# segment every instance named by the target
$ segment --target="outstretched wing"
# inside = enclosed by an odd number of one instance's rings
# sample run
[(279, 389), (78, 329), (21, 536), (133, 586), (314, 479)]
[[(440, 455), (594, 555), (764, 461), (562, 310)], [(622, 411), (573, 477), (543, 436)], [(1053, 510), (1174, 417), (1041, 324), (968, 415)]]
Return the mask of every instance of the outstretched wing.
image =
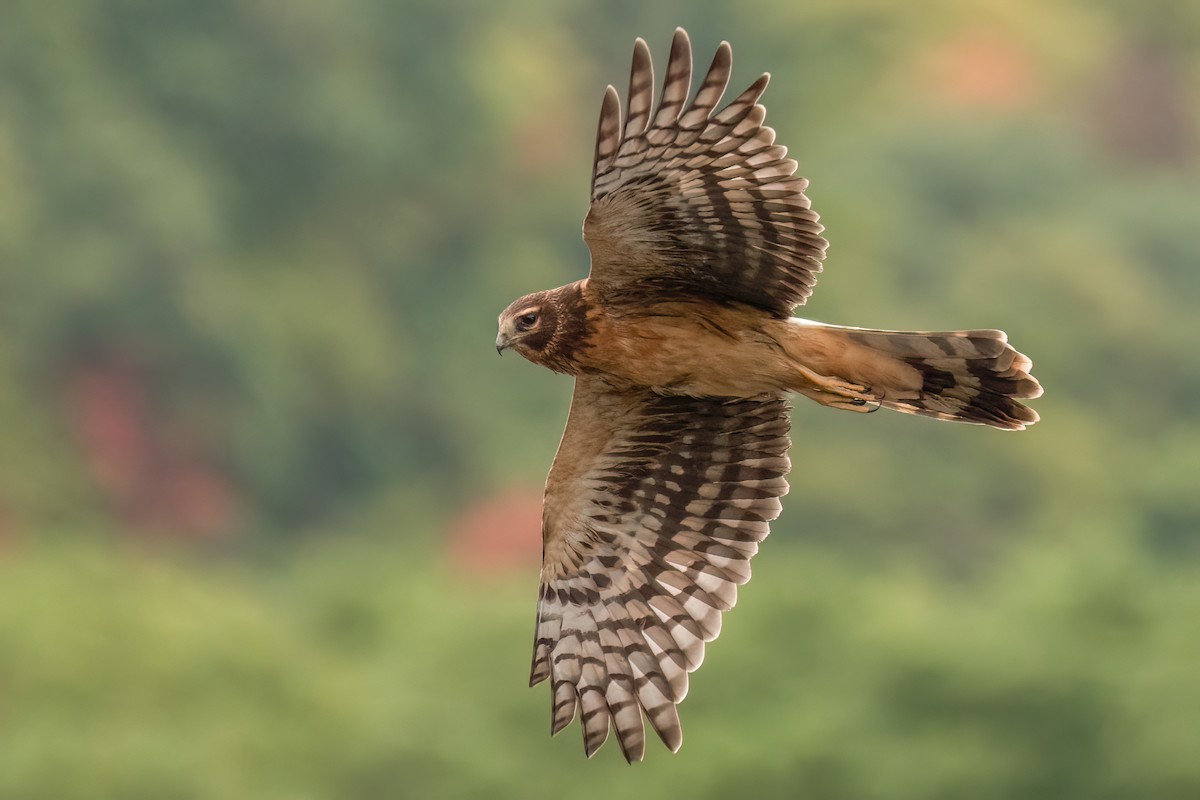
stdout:
[(728, 84), (732, 60), (730, 45), (723, 41), (693, 101), (685, 107), (691, 88), (692, 54), (687, 32), (676, 29), (658, 111), (652, 109), (654, 77), (649, 50), (640, 37), (635, 44), (625, 124), (616, 90), (609, 85), (602, 105), (593, 173), (591, 206), (583, 228), (592, 256), (590, 283), (611, 304), (636, 304), (692, 296), (723, 302), (735, 301), (759, 307), (777, 316), (786, 316), (810, 295), (828, 243), (804, 193), (808, 181), (795, 175), (796, 161), (786, 158), (786, 147), (774, 144), (775, 131), (763, 124), (766, 109), (758, 103), (770, 76), (764, 74), (720, 112), (713, 113)]
[(780, 511), (789, 468), (788, 405), (780, 395), (746, 399), (664, 397), (645, 390), (618, 391), (597, 377), (579, 377), (576, 384), (568, 423), (547, 483), (543, 524), (543, 565), (530, 685), (550, 679), (552, 690), (552, 734), (567, 726), (579, 709), (586, 753), (590, 757), (605, 741), (612, 725), (627, 761), (640, 760), (644, 753), (643, 711), (664, 743), (675, 752), (683, 740), (676, 706), (687, 693), (688, 673), (700, 666), (705, 644), (719, 634), (722, 613), (734, 605), (737, 587), (750, 579), (749, 561)]

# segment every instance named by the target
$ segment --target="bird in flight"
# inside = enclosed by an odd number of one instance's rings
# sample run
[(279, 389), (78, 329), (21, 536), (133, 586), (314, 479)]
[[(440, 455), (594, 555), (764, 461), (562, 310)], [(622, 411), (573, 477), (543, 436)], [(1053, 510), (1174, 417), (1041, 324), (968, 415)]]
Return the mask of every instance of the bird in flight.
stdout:
[(826, 325), (791, 316), (811, 293), (828, 245), (796, 167), (763, 119), (767, 73), (718, 111), (731, 71), (731, 47), (723, 41), (693, 97), (691, 44), (685, 30), (676, 29), (657, 107), (650, 53), (644, 40), (636, 40), (624, 115), (616, 89), (608, 86), (602, 104), (584, 237), (592, 254), (589, 278), (519, 298), (501, 313), (496, 346), (576, 379), (567, 424), (546, 483), (543, 507), (543, 556), (530, 686), (550, 680), (553, 734), (580, 717), (586, 754), (591, 757), (613, 731), (627, 761), (642, 760), (645, 749), (644, 716), (669, 750), (678, 751), (683, 737), (676, 707), (729, 610), (788, 488), (789, 392), (834, 408), (866, 413), (880, 408), (1019, 431), (1039, 418), (1018, 400), (1041, 395), (1029, 358), (1010, 347), (1003, 331), (902, 332)]

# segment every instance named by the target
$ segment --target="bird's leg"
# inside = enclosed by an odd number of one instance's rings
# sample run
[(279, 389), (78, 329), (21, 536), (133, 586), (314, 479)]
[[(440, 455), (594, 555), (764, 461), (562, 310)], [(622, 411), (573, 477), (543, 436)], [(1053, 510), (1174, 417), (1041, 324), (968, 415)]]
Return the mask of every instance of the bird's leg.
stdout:
[(803, 389), (798, 392), (823, 405), (833, 408), (861, 413), (871, 413), (878, 410), (881, 405), (880, 399), (873, 396), (854, 398), (847, 398), (817, 390)]
[(866, 386), (830, 376), (821, 375), (802, 365), (794, 364), (796, 372), (800, 374), (809, 385), (794, 387), (796, 391), (823, 405), (840, 409), (868, 413), (876, 409), (879, 398)]

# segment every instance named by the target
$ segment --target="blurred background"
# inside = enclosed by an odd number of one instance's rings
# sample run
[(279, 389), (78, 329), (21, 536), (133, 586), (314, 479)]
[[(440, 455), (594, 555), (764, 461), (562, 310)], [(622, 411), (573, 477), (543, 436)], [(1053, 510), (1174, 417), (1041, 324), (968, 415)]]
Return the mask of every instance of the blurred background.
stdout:
[[(841, 798), (1194, 798), (1200, 796), (1200, 456), (1200, 5), (1188, 2), (938, 0), (919, 7), (869, 0), (632, 3), (254, 0), (65, 1), (8, 5), (0, 31), (0, 798), (271, 798), (725, 796)], [(587, 763), (576, 726), (550, 740), (547, 688), (526, 688), (537, 580), (540, 490), (566, 416), (571, 380), (494, 352), (495, 315), (517, 295), (584, 277), (588, 255), (580, 239), (600, 97), (607, 82), (624, 89), (634, 36), (646, 36), (661, 68), (675, 25), (689, 29), (702, 67), (722, 38), (735, 46), (735, 91), (769, 69), (768, 120), (799, 162), (832, 243), (825, 274), (804, 314), (830, 323), (896, 328), (1005, 327), (1046, 388), (1040, 424), (1020, 435), (882, 413), (865, 417), (799, 403), (794, 418), (792, 495), (681, 709), (686, 745), (678, 756), (651, 747), (646, 764), (626, 768), (613, 742)]]

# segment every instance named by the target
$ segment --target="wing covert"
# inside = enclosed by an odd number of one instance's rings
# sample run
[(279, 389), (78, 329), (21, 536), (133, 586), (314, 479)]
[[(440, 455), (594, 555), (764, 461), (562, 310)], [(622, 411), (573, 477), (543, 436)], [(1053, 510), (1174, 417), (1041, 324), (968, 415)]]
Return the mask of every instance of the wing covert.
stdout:
[(752, 305), (784, 317), (810, 296), (827, 247), (817, 216), (804, 193), (808, 181), (795, 175), (796, 161), (786, 158), (787, 148), (774, 143), (775, 131), (763, 124), (766, 109), (758, 103), (770, 77), (765, 74), (719, 112), (714, 112), (727, 86), (732, 64), (731, 47), (723, 41), (691, 104), (685, 105), (691, 90), (692, 51), (687, 33), (676, 29), (657, 112), (652, 109), (653, 73), (649, 50), (640, 38), (635, 45), (625, 124), (617, 92), (609, 86), (602, 104), (592, 182), (592, 200), (583, 231), (592, 254), (591, 284), (611, 304), (638, 304), (687, 296)]
[(687, 693), (688, 674), (701, 664), (705, 643), (719, 635), (722, 613), (735, 605), (737, 587), (750, 579), (749, 562), (780, 510), (789, 468), (788, 405), (780, 395), (750, 399), (663, 397), (644, 390), (615, 390), (597, 376), (577, 379), (569, 420), (547, 484), (543, 526), (543, 565), (530, 685), (551, 679), (553, 734), (580, 714), (586, 753), (592, 755), (614, 729), (626, 760), (640, 760), (644, 753), (643, 712), (664, 743), (674, 752), (683, 741), (676, 706)]

